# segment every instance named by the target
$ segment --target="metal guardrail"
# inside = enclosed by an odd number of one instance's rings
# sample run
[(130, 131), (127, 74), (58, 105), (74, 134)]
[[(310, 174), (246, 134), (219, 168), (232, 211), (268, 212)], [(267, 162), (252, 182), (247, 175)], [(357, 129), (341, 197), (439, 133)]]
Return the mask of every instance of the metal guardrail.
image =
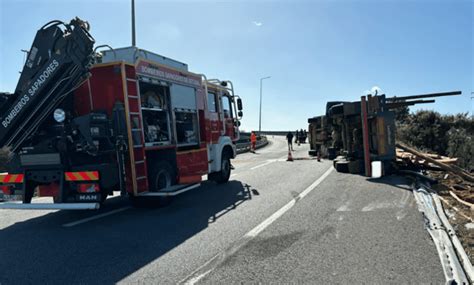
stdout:
[[(237, 154), (244, 153), (250, 151), (250, 141), (246, 141), (244, 142), (236, 143), (237, 153)], [(257, 140), (256, 147), (257, 149), (261, 148), (265, 146), (269, 143), (266, 136), (262, 136), (261, 135), (260, 140)]]
[(425, 220), (425, 226), (432, 238), (436, 246), (441, 262), (446, 280), (446, 284), (468, 284), (474, 281), (474, 271), (468, 257), (448, 220), (447, 220), (438, 195), (431, 190), (429, 184), (425, 184), (418, 182), (412, 186), (414, 196), (419, 209), (423, 213)]

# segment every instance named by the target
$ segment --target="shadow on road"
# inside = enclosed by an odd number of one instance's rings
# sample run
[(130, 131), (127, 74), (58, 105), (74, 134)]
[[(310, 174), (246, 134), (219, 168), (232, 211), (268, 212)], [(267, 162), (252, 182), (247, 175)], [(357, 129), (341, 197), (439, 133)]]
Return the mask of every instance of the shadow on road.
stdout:
[(397, 175), (390, 175), (388, 176), (384, 176), (380, 178), (367, 178), (367, 182), (368, 181), (372, 183), (385, 184), (390, 185), (397, 188), (409, 191), (412, 191), (411, 187), (409, 186), (411, 182), (410, 181), (410, 180), (405, 177)]
[[(61, 227), (63, 223), (74, 221), (75, 217), (82, 218), (85, 214), (60, 211), (15, 224), (0, 231), (0, 284), (41, 283), (97, 283), (106, 284), (118, 282), (171, 250), (208, 227), (208, 225), (233, 210), (252, 197), (252, 188), (237, 181), (231, 181), (226, 184), (218, 185), (205, 181), (201, 187), (175, 198), (168, 207), (152, 209), (134, 208), (97, 220), (69, 228)], [(152, 282), (160, 283), (159, 279)]]

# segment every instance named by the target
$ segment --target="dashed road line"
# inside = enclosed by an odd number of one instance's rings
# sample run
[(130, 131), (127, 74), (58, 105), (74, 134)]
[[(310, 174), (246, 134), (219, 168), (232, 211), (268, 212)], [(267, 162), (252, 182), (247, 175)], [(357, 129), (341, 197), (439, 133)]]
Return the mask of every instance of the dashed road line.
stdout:
[(266, 162), (253, 167), (252, 166), (251, 170), (259, 169), (257, 168), (263, 167), (270, 164), (274, 162), (274, 160), (271, 160)]
[(97, 215), (79, 220), (74, 222), (72, 222), (65, 224), (61, 225), (64, 227), (72, 227), (81, 224), (85, 223), (102, 218), (108, 216), (127, 210), (133, 207), (129, 206), (126, 206), (126, 207), (121, 208), (108, 212)]
[(296, 197), (289, 202), (242, 237), (234, 243), (234, 245), (217, 254), (201, 266), (194, 271), (184, 279), (179, 282), (179, 284), (195, 284), (197, 283), (210, 273), (229, 256), (236, 252), (265, 229), (289, 210), (300, 200), (306, 196), (320, 184), (332, 171), (334, 167), (330, 167), (327, 171)]

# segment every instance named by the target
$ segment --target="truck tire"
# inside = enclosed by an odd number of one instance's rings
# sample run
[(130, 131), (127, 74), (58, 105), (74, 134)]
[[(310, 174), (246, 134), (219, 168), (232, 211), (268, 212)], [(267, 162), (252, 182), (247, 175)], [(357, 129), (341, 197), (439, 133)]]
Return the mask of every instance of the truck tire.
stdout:
[[(172, 166), (169, 162), (165, 161), (158, 161), (149, 170), (148, 179), (150, 192), (157, 192), (163, 189), (171, 186), (176, 184), (176, 176)], [(133, 206), (139, 208), (154, 208), (169, 205), (171, 201), (171, 197), (150, 197), (136, 196), (130, 195), (129, 199)]]
[[(157, 192), (163, 189), (168, 188), (176, 184), (176, 175), (174, 170), (171, 164), (167, 161), (160, 161), (155, 164), (151, 170), (150, 181), (149, 179), (150, 192)], [(141, 205), (146, 207), (165, 206), (169, 205), (171, 202), (171, 197), (146, 197), (149, 203), (140, 203)]]
[(176, 183), (176, 176), (174, 172), (173, 168), (169, 162), (165, 161), (160, 161), (155, 164), (151, 170), (151, 175), (149, 175), (150, 178), (149, 183), (151, 192), (157, 192), (163, 189), (170, 187)]
[(335, 168), (337, 172), (345, 173), (349, 173), (349, 162), (347, 161), (339, 161), (335, 162)]
[(213, 181), (219, 184), (222, 184), (228, 182), (230, 177), (231, 171), (230, 155), (228, 153), (224, 152), (222, 156), (221, 165), (221, 171), (212, 173), (211, 172), (208, 176), (209, 180)]

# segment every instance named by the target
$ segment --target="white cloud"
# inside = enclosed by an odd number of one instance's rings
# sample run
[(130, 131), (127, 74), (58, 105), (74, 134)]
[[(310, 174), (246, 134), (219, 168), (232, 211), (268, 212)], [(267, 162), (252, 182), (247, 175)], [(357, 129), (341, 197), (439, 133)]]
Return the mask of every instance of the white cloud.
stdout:
[(366, 90), (361, 94), (364, 95), (376, 95), (374, 94), (380, 95), (382, 94), (382, 90), (381, 88), (377, 86), (373, 86), (370, 90)]
[(253, 21), (253, 24), (258, 27), (262, 26), (264, 24), (261, 22)]
[(381, 93), (382, 95), (382, 91), (381, 88), (377, 86), (373, 86), (371, 89), (372, 96), (373, 95), (377, 94), (376, 93), (380, 95)]

